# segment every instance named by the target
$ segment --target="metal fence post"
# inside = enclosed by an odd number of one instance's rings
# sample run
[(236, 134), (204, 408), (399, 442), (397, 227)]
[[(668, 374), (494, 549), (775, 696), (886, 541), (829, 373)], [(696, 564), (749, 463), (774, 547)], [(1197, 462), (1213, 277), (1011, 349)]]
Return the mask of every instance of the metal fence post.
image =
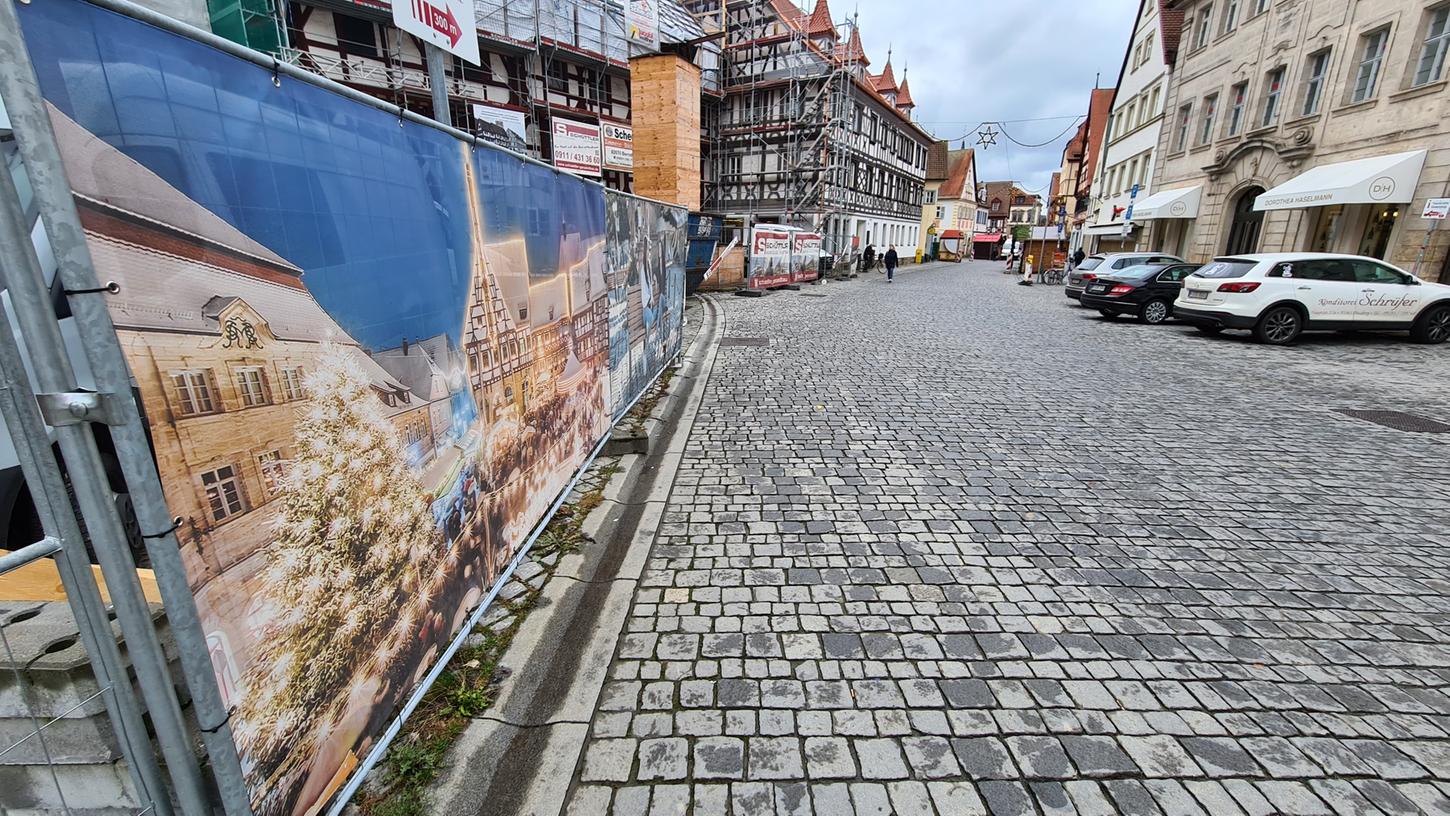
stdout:
[[(35, 403), (35, 399), (5, 310), (0, 308), (0, 415), (14, 442), (17, 455), (45, 534), (61, 544), (53, 557), (99, 689), (107, 690), (102, 699), (138, 793), (152, 804), (154, 813), (170, 816), (172, 812), (169, 795), (147, 733), (142, 710), (132, 688), (99, 591), (84, 554), (83, 539)], [(0, 168), (0, 174), (9, 179), (9, 173)], [(11, 553), (18, 557), (24, 549)]]
[[(104, 300), (97, 294), (81, 294), (69, 300), (98, 389), (112, 395), (110, 433), (134, 506), (162, 598), (216, 786), (227, 816), (248, 816), (252, 813), (248, 789), (217, 684), (200, 620), (179, 551), (171, 520), (140, 414), (132, 397), (129, 371)], [(35, 74), (26, 50), (13, 0), (0, 0), (0, 77), (0, 89), (34, 193), (35, 200), (59, 268), (58, 274), (65, 289), (75, 291), (97, 288), (93, 265)], [(199, 791), (200, 775), (188, 744), (183, 743), (193, 778), (186, 787)], [(57, 335), (52, 351), (71, 373)], [(94, 458), (94, 444), (87, 432), (84, 437)], [(125, 581), (134, 586), (136, 574), (130, 570)], [(54, 329), (54, 313), (47, 311), (47, 321)], [(175, 697), (169, 685), (165, 689), (175, 707)], [(130, 561), (122, 538), (121, 554)], [(147, 617), (146, 630), (156, 639)]]
[[(183, 812), (200, 816), (209, 811), (201, 774), (189, 740), (148, 605), (141, 590), (124, 531), (87, 418), (101, 419), (104, 408), (88, 409), (77, 392), (76, 381), (25, 218), (10, 173), (0, 171), (0, 245), (4, 277), (18, 325), (26, 337), (39, 393), (49, 395), (73, 417), (46, 416), (46, 422), (54, 428), (76, 501), (79, 506), (123, 631), (133, 667)], [(17, 132), (21, 121), (9, 107), (10, 96), (0, 87)], [(14, 60), (0, 60), (0, 74), (13, 72)], [(10, 23), (0, 17), (0, 30), (10, 30)], [(129, 394), (107, 395), (109, 403)], [(9, 0), (0, 4), (9, 9)]]

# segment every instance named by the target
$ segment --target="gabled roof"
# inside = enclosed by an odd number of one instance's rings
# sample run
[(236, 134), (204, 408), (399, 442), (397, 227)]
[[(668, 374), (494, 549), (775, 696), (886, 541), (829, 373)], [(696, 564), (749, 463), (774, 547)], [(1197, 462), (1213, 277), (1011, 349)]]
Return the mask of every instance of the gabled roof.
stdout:
[(967, 185), (970, 170), (974, 164), (974, 151), (971, 147), (948, 152), (949, 174), (939, 192), (939, 198), (946, 199), (959, 199), (967, 197), (967, 193), (971, 192)]
[(879, 92), (884, 93), (895, 92), (897, 88), (890, 57), (889, 58), (882, 73), (878, 75), (868, 75), (873, 88)]
[(896, 103), (899, 108), (910, 108), (915, 106), (912, 97), (911, 97), (907, 80), (904, 77), (896, 95)]
[(828, 36), (833, 40), (837, 39), (837, 35), (828, 4), (828, 0), (817, 0), (814, 10), (806, 24), (806, 34), (813, 36), (824, 35)]
[(927, 165), (925, 177), (927, 181), (945, 181), (949, 175), (949, 143), (945, 141), (935, 141), (928, 147)]
[(1172, 7), (1172, 0), (1157, 0), (1159, 11), (1161, 42), (1165, 64), (1172, 66), (1175, 62), (1180, 43), (1185, 15), (1184, 9), (1180, 7)]
[(842, 62), (853, 61), (863, 67), (870, 66), (870, 61), (864, 51), (859, 35), (859, 29), (853, 26), (851, 34), (845, 46), (838, 46), (835, 51), (835, 58)]

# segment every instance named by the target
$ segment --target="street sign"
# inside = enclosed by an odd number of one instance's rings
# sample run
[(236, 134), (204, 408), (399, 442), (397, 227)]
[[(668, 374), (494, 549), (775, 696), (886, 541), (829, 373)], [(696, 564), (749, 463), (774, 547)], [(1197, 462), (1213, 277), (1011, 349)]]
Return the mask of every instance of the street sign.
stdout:
[(1427, 200), (1422, 215), (1422, 219), (1433, 220), (1444, 220), (1450, 217), (1450, 198), (1433, 198)]
[(1122, 236), (1127, 238), (1132, 228), (1132, 219), (1134, 211), (1134, 203), (1140, 190), (1140, 184), (1134, 184), (1130, 191), (1130, 198), (1128, 206), (1124, 214), (1124, 219), (1122, 229)]
[(481, 64), (473, 4), (462, 0), (392, 0), (392, 13), (395, 26), (420, 38), (425, 42), (475, 65)]

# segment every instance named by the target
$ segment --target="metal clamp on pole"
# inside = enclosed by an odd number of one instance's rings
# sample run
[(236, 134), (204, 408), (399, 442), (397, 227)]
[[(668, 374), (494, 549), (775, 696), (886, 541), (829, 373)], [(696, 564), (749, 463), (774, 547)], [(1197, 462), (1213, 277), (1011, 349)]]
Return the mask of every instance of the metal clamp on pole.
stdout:
[(111, 395), (92, 392), (37, 393), (36, 398), (40, 413), (45, 422), (52, 427), (60, 427), (85, 423), (96, 423), (108, 425), (119, 425), (124, 421), (116, 416)]

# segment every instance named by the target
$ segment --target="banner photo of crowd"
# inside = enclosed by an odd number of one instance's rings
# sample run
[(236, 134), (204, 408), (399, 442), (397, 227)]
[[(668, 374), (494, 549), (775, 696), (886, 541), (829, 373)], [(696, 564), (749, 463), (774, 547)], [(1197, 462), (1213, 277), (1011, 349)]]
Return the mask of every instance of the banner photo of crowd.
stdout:
[(107, 302), (135, 382), (189, 579), (257, 814), (315, 814), (342, 787), (449, 644), (457, 636), (614, 422), (682, 348), (687, 211), (619, 193), (288, 77), (283, 78), (198, 42), (75, 0), (18, 6), (99, 278), (119, 284)]

